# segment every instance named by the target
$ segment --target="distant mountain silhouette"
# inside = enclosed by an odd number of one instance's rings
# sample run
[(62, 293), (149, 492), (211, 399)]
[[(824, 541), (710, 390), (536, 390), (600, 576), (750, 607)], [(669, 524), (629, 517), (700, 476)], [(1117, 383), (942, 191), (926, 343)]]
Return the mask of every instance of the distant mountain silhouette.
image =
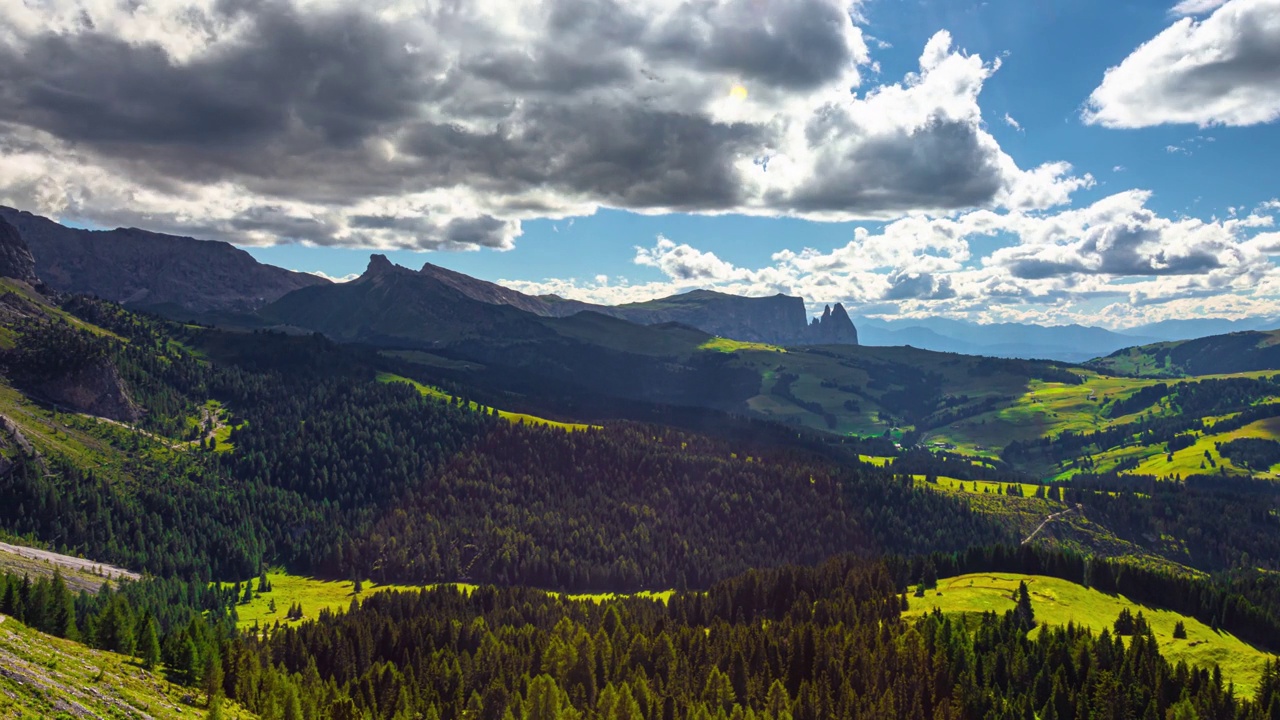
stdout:
[(52, 289), (63, 292), (90, 294), (130, 306), (184, 317), (210, 313), (246, 313), (299, 288), (329, 283), (323, 278), (259, 263), (252, 256), (228, 243), (159, 234), (136, 229), (93, 231), (69, 228), (37, 215), (0, 206), (0, 219), (15, 227), (34, 257), (36, 275)]

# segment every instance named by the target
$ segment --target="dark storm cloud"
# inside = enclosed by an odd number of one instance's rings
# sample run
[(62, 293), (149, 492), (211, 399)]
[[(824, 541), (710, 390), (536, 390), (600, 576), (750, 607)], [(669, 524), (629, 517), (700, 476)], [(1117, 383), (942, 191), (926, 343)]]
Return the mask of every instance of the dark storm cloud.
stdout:
[(187, 63), (177, 63), (158, 45), (137, 45), (93, 31), (68, 35), (49, 33), (29, 40), (24, 48), (0, 47), (0, 117), (42, 129), (59, 137), (125, 153), (134, 144), (163, 144), (169, 152), (181, 152), (181, 147), (207, 145), (249, 152), (286, 134), (312, 134), (315, 144), (349, 145), (374, 133), (379, 127), (409, 118), (416, 112), (415, 102), (431, 85), (424, 75), (433, 65), (429, 57), (408, 54), (395, 29), (356, 12), (302, 14), (282, 3), (268, 3), (257, 9), (244, 39)]
[[(800, 211), (838, 210), (876, 212), (904, 211), (915, 208), (951, 209), (988, 205), (1005, 186), (1007, 179), (989, 149), (983, 144), (979, 129), (970, 122), (937, 119), (919, 130), (869, 138), (864, 142), (852, 144), (846, 152), (829, 154), (820, 161), (813, 176), (789, 197), (776, 200)], [(858, 128), (845, 126), (837, 116), (828, 115), (815, 120), (808, 128), (809, 144), (821, 147), (828, 143), (837, 148), (839, 138), (858, 132)]]
[[(151, 25), (118, 34), (140, 20), (118, 6), (93, 7), (78, 28), (36, 23), (0, 42), (0, 164), (20, 152), (54, 159), (36, 172), (0, 187), (0, 200), (72, 208), (86, 219), (121, 216), (120, 203), (155, 194), (135, 223), (154, 226), (186, 223), (239, 242), (237, 233), (322, 244), (510, 247), (522, 218), (589, 212), (599, 206), (655, 211), (876, 215), (991, 205), (1011, 180), (995, 142), (982, 131), (975, 99), (988, 70), (970, 67), (964, 77), (921, 89), (915, 75), (892, 89), (927, 110), (970, 94), (969, 114), (915, 128), (912, 121), (879, 123), (868, 133), (851, 114), (880, 112), (847, 93), (867, 52), (846, 3), (835, 0), (701, 0), (625, 3), (608, 0), (527, 0), (492, 6), (459, 1), (425, 6), (381, 0), (296, 6), (289, 0), (218, 0), (212, 11), (195, 9), (183, 0), (152, 0), (145, 8), (196, 38), (185, 48), (185, 33), (169, 48)], [(749, 160), (790, 153), (794, 173), (773, 173)], [(96, 188), (67, 169), (71, 157), (95, 169)], [(729, 90), (741, 83), (751, 99), (730, 99)], [(793, 130), (809, 128), (809, 148)]]
[(563, 192), (622, 207), (704, 209), (731, 207), (742, 199), (732, 162), (764, 140), (763, 131), (753, 125), (717, 123), (699, 115), (657, 111), (637, 106), (580, 108), (551, 103), (529, 102), (520, 116), (519, 130), (511, 132), (475, 133), (454, 125), (420, 125), (407, 132), (400, 150), (421, 160), (422, 174), (438, 185), (462, 184), (498, 193), (514, 193), (531, 186), (557, 188)]
[(632, 79), (632, 70), (625, 61), (617, 57), (586, 57), (557, 48), (546, 48), (533, 55), (519, 51), (501, 50), (468, 59), (463, 69), (480, 78), (498, 83), (512, 90), (557, 93), (571, 93)]
[(680, 18), (659, 30), (655, 49), (689, 58), (710, 68), (740, 74), (745, 82), (758, 81), (780, 88), (812, 89), (841, 76), (856, 60), (844, 38), (843, 29), (851, 21), (846, 13), (828, 3), (802, 0), (739, 3), (727, 5), (710, 26)]

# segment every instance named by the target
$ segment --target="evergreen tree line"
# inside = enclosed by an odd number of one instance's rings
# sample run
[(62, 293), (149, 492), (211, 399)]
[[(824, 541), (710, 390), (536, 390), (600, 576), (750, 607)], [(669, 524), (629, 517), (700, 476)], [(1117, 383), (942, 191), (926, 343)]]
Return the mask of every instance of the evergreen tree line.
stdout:
[(910, 621), (900, 615), (906, 604), (887, 565), (845, 557), (811, 568), (787, 567), (747, 573), (701, 593), (677, 594), (667, 603), (636, 598), (581, 602), (522, 588), (435, 589), (414, 593), (380, 593), (352, 603), (348, 613), (325, 613), (316, 621), (237, 638), (223, 651), (222, 692), (265, 718), (662, 718), (785, 718), (796, 720), (827, 718), (1280, 718), (1280, 671), (1268, 663), (1257, 698), (1240, 698), (1217, 670), (1169, 664), (1159, 653), (1155, 638), (1136, 623), (1126, 641), (1106, 630), (1098, 634), (1073, 626), (1042, 629), (1031, 638), (1036, 604), (1023, 585), (1014, 611), (965, 619), (933, 613)]
[(145, 668), (154, 669), (163, 663), (172, 681), (192, 685), (209, 676), (220, 684), (221, 650), (234, 635), (236, 622), (234, 594), (203, 583), (188, 583), (172, 580), (150, 580), (122, 583), (115, 589), (109, 581), (96, 593), (72, 591), (58, 571), (51, 577), (31, 578), (10, 573), (0, 573), (0, 613), (47, 634), (80, 642), (92, 647), (134, 657)]
[(1157, 547), (1152, 549), (1179, 563), (1212, 572), (1235, 568), (1280, 570), (1280, 484), (1271, 481), (1206, 474), (1189, 476), (1183, 481), (1124, 475), (1091, 475), (1081, 473), (1062, 484), (1064, 501), (1082, 506), (1087, 517), (1104, 526), (1120, 537), (1142, 546), (1150, 546), (1149, 537), (1176, 537), (1184, 542), (1173, 550)]

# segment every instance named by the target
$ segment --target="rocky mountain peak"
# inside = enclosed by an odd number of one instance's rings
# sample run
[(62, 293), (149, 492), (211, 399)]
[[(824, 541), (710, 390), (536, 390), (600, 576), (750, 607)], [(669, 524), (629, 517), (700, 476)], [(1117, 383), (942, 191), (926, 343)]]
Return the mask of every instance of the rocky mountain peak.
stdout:
[(369, 262), (364, 275), (372, 275), (392, 271), (397, 267), (383, 254), (371, 254)]
[(826, 305), (820, 318), (815, 318), (810, 325), (805, 339), (808, 343), (817, 344), (843, 344), (858, 345), (858, 339), (857, 330), (842, 303), (837, 303), (833, 306)]
[(16, 228), (4, 219), (0, 217), (0, 277), (7, 277), (23, 281), (34, 285), (38, 282), (35, 267), (35, 260), (27, 245)]

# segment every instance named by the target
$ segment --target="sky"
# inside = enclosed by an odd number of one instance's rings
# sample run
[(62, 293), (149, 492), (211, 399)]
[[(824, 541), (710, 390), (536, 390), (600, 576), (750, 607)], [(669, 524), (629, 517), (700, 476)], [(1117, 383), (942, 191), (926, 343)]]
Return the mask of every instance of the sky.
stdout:
[(430, 262), (523, 290), (605, 303), (645, 300), (703, 287), (746, 295), (801, 295), (814, 312), (840, 301), (854, 314), (1126, 327), (1166, 318), (1280, 316), (1280, 0), (986, 0), (26, 0), (0, 3), (0, 202), (86, 228), (129, 226), (238, 244), (264, 262), (344, 280), (361, 273), (373, 251), (411, 268)]

